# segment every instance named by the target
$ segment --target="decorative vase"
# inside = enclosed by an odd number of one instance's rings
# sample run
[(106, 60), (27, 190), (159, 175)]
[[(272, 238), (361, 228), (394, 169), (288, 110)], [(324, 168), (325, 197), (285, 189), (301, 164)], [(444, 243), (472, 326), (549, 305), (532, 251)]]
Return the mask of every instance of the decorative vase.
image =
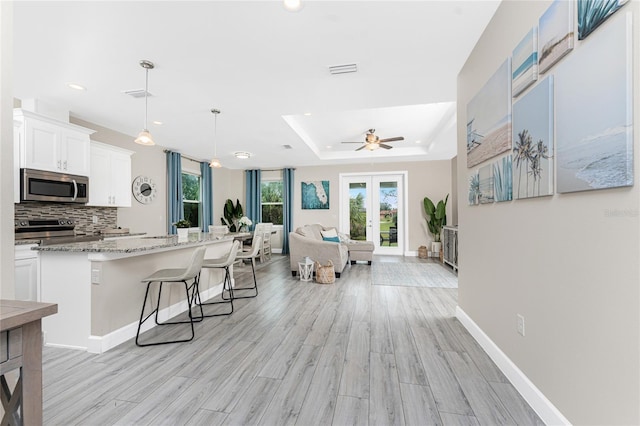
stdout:
[(178, 238), (178, 240), (187, 240), (188, 238), (188, 233), (189, 229), (187, 228), (177, 228)]

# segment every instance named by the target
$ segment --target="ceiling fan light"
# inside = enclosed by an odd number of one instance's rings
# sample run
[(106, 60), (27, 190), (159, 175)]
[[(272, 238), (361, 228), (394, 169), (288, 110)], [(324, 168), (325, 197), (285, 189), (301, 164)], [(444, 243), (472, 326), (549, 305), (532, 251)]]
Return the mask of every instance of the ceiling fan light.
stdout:
[(151, 135), (147, 129), (143, 129), (138, 135), (135, 140), (135, 143), (146, 146), (151, 146), (155, 145), (155, 143)]
[(220, 168), (223, 166), (218, 158), (212, 158), (212, 159), (209, 164), (210, 167), (213, 168)]
[(370, 151), (373, 151), (379, 148), (379, 145), (375, 143), (370, 143), (366, 145), (366, 149)]

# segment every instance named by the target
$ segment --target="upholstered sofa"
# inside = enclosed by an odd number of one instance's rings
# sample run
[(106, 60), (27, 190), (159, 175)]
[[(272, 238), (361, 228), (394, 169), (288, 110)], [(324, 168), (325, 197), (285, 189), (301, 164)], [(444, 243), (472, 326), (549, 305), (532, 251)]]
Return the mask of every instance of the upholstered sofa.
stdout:
[(319, 224), (301, 226), (289, 234), (290, 264), (292, 275), (296, 276), (299, 266), (298, 262), (303, 262), (306, 257), (325, 265), (331, 260), (334, 266), (336, 277), (339, 278), (349, 259), (349, 254), (347, 245), (339, 242), (325, 241), (323, 239), (321, 231), (327, 231), (336, 228), (330, 227), (325, 227)]

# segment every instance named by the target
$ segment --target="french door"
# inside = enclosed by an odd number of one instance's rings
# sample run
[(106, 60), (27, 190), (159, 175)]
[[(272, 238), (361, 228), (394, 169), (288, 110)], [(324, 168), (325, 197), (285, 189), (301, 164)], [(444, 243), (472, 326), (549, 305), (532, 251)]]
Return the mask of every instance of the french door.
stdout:
[(374, 174), (364, 175), (344, 174), (340, 176), (341, 183), (340, 208), (340, 225), (342, 232), (348, 233), (353, 240), (365, 240), (374, 242), (376, 254), (402, 255), (404, 251), (404, 242), (406, 237), (405, 222), (405, 209), (404, 190), (405, 174), (394, 173), (392, 174)]

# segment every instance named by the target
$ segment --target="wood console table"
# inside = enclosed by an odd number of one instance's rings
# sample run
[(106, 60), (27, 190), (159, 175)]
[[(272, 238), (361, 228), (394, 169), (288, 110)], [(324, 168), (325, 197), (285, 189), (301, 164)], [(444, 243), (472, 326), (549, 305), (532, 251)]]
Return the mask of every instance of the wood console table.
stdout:
[[(57, 304), (7, 300), (0, 299), (0, 392), (3, 416), (1, 424), (7, 424), (42, 425), (43, 418), (42, 413), (43, 404), (42, 399), (42, 342), (41, 319), (46, 316), (56, 314), (58, 309)], [(5, 374), (20, 368), (20, 374), (15, 388), (11, 391), (5, 378)]]

